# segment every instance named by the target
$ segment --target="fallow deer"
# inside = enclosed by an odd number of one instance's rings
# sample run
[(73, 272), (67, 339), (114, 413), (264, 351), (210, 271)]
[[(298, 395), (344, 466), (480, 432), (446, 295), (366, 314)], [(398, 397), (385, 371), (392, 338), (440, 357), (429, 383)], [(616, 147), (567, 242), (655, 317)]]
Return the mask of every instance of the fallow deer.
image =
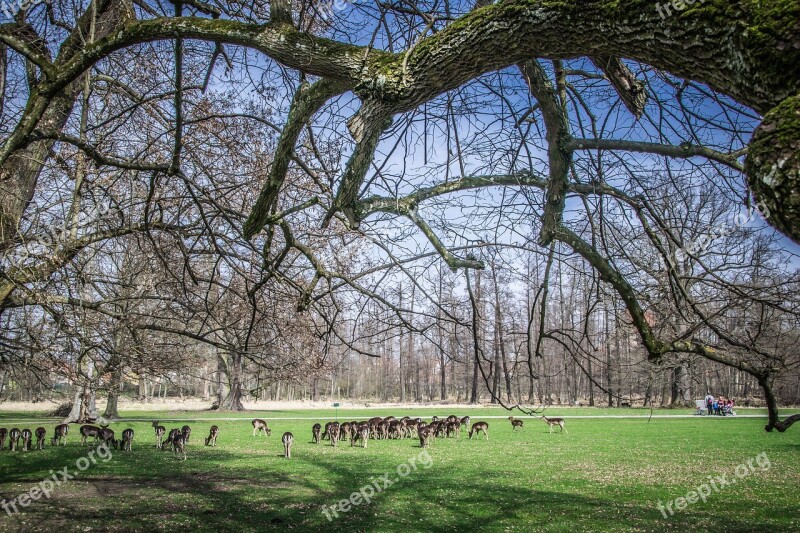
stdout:
[(211, 425), (209, 436), (205, 440), (205, 445), (215, 447), (217, 438), (219, 431), (218, 425)]
[(335, 447), (339, 439), (340, 431), (340, 425), (336, 422), (331, 422), (329, 428), (326, 424), (326, 429), (329, 435), (331, 441), (331, 445)]
[(446, 424), (446, 435), (448, 439), (452, 436), (459, 437), (460, 435), (460, 421), (454, 421)]
[(321, 438), (330, 440), (330, 430), (334, 425), (339, 426), (338, 422), (328, 422), (326, 424)]
[(85, 445), (88, 437), (94, 437), (96, 443), (99, 438), (100, 427), (89, 425), (84, 425), (80, 427), (81, 439), (81, 444)]
[(159, 425), (159, 421), (152, 421), (152, 427), (154, 428), (155, 432), (156, 443), (156, 447), (160, 449), (163, 447), (163, 438), (166, 431), (166, 427)]
[(22, 444), (22, 451), (30, 451), (31, 447), (32, 434), (31, 430), (26, 428), (22, 430), (21, 434)]
[(268, 426), (265, 420), (259, 419), (252, 419), (253, 431), (253, 436), (256, 436), (257, 433), (262, 435), (262, 433), (266, 436), (271, 436), (271, 431)]
[(450, 423), (453, 422), (459, 422), (460, 420), (457, 416), (453, 415), (451, 415), (447, 417), (446, 422)]
[(5, 428), (0, 428), (0, 450), (1, 452), (4, 448), (6, 439), (8, 434), (8, 430)]
[(121, 444), (120, 448), (124, 451), (132, 451), (132, 442), (134, 438), (134, 430), (130, 428), (126, 428), (122, 433), (121, 438)]
[(12, 451), (17, 451), (21, 434), (21, 431), (17, 428), (12, 428), (9, 433), (9, 437), (10, 441), (9, 448)]
[(187, 458), (186, 449), (186, 444), (185, 439), (181, 431), (177, 429), (175, 429), (170, 432), (171, 445), (176, 458), (181, 454), (183, 455), (183, 459), (185, 462)]
[(469, 426), (471, 420), (470, 416), (464, 416), (464, 417), (460, 419), (460, 425), (463, 426), (465, 431), (467, 431), (470, 426), (470, 424)]
[(55, 427), (54, 434), (50, 443), (54, 446), (61, 444), (66, 445), (66, 439), (68, 432), (69, 428), (69, 424), (62, 424)]
[(39, 427), (35, 430), (35, 434), (37, 441), (37, 445), (36, 443), (37, 450), (42, 450), (45, 445), (46, 429), (43, 427)]
[(284, 455), (287, 459), (291, 457), (291, 449), (293, 442), (293, 434), (290, 432), (285, 432), (282, 437), (282, 441), (284, 448)]
[(348, 422), (345, 422), (340, 425), (340, 436), (341, 440), (348, 440), (352, 437), (351, 433), (355, 431), (355, 426)]
[(482, 431), (486, 437), (486, 440), (488, 440), (488, 429), (489, 425), (485, 422), (476, 422), (472, 427), (469, 433), (470, 440), (472, 439), (473, 435), (477, 436)]
[(351, 446), (354, 446), (355, 442), (360, 439), (362, 447), (366, 449), (370, 434), (369, 424), (363, 424), (358, 426), (357, 426), (353, 433), (351, 441)]
[(551, 434), (553, 431), (553, 426), (558, 425), (561, 429), (562, 432), (566, 431), (565, 426), (565, 420), (562, 418), (549, 418), (543, 415), (540, 418), (548, 424), (550, 432)]
[(182, 441), (185, 447), (185, 441), (182, 434), (181, 430), (177, 428), (172, 428), (169, 433), (166, 441), (162, 445), (162, 449), (169, 445), (171, 451), (175, 451), (175, 444), (179, 437)]
[(375, 438), (382, 439), (388, 439), (389, 431), (389, 422), (383, 420), (377, 424), (377, 437)]
[(517, 430), (523, 427), (523, 422), (524, 421), (515, 419), (513, 416), (509, 416), (508, 418), (512, 425), (513, 430)]
[(99, 440), (107, 446), (105, 447), (112, 447), (112, 445), (114, 449), (117, 449), (119, 442), (115, 439), (115, 435), (114, 431), (106, 427), (99, 430), (98, 435)]
[(191, 431), (191, 430), (190, 426), (186, 425), (185, 425), (181, 427), (181, 432), (184, 437), (186, 445), (187, 444), (188, 444), (190, 439)]
[(312, 427), (312, 439), (315, 444), (319, 444), (321, 439), (321, 426), (319, 423), (315, 423)]
[(420, 447), (425, 448), (430, 447), (430, 438), (432, 431), (430, 426), (422, 426), (418, 428), (418, 435), (420, 442)]

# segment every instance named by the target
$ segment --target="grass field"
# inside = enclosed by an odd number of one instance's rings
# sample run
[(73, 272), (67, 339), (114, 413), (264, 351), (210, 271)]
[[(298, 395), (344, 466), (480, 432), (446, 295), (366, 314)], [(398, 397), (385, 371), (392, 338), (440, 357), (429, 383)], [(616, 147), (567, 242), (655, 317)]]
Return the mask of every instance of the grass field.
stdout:
[[(544, 422), (526, 418), (523, 430), (514, 433), (508, 420), (488, 418), (490, 439), (437, 439), (426, 453), (415, 440), (370, 441), (366, 450), (343, 442), (337, 447), (311, 444), (311, 420), (278, 420), (330, 416), (334, 410), (253, 412), (234, 414), (199, 412), (122, 413), (138, 418), (160, 418), (168, 430), (190, 419), (193, 432), (186, 462), (177, 461), (170, 452), (155, 450), (152, 428), (148, 422), (126, 422), (110, 426), (119, 434), (128, 426), (137, 431), (132, 452), (115, 451), (82, 471), (89, 448), (78, 445), (78, 427), (71, 427), (68, 446), (24, 453), (0, 452), (0, 497), (10, 501), (66, 467), (77, 476), (54, 488), (49, 497), (34, 501), (12, 516), (0, 510), (0, 531), (141, 531), (186, 528), (199, 531), (258, 531), (269, 529), (376, 531), (550, 531), (629, 530), (800, 531), (800, 428), (781, 434), (763, 432), (764, 420), (756, 418), (567, 419), (568, 433), (550, 435)], [(391, 411), (339, 411), (340, 421), (384, 414), (448, 415), (446, 408)], [(49, 440), (54, 423), (48, 420), (15, 423), (36, 417), (30, 413), (2, 412), (0, 427), (47, 427)], [(249, 420), (256, 416), (271, 419), (272, 437), (253, 437)], [(552, 410), (551, 414), (649, 414), (642, 410)], [(705, 499), (678, 511), (673, 501), (698, 490), (711, 492)], [(221, 428), (217, 448), (204, 447), (202, 442), (212, 422)], [(282, 458), (282, 432), (294, 432), (293, 459)], [(469, 410), (473, 420), (507, 414), (500, 409)], [(347, 512), (337, 509), (335, 519), (330, 507), (360, 491)], [(229, 416), (242, 420), (201, 420)], [(733, 482), (723, 487), (721, 476)]]

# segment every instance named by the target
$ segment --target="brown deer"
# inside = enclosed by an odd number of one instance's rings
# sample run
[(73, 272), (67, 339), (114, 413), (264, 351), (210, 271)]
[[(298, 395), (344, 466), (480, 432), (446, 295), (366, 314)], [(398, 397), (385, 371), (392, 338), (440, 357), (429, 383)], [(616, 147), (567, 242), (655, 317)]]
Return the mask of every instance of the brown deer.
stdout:
[(561, 429), (562, 432), (566, 431), (565, 426), (565, 420), (562, 418), (549, 418), (543, 415), (540, 418), (548, 424), (550, 432), (551, 434), (553, 431), (553, 426), (558, 425)]
[(486, 440), (488, 440), (488, 429), (489, 425), (485, 422), (477, 422), (473, 424), (471, 429), (469, 433), (469, 439), (471, 440), (474, 434), (476, 437), (482, 431), (486, 437)]
[(319, 423), (315, 423), (312, 427), (312, 439), (315, 444), (319, 444), (321, 440), (321, 426)]
[(351, 437), (351, 432), (355, 432), (355, 426), (348, 422), (340, 424), (340, 436), (341, 440), (349, 440)]
[(45, 445), (46, 429), (42, 427), (38, 427), (35, 431), (36, 440), (37, 444), (37, 450), (42, 450)]
[(59, 444), (66, 446), (66, 439), (68, 432), (69, 428), (69, 424), (62, 424), (55, 427), (54, 434), (51, 440), (51, 445), (55, 446)]
[(159, 425), (159, 421), (152, 421), (152, 427), (154, 428), (155, 432), (156, 443), (156, 447), (160, 449), (163, 447), (163, 438), (166, 431), (166, 427)]
[(368, 424), (363, 424), (358, 426), (357, 426), (353, 433), (351, 441), (351, 447), (354, 446), (355, 442), (360, 439), (361, 441), (361, 446), (366, 449), (369, 438), (370, 434), (370, 429)]
[(336, 422), (331, 422), (329, 428), (326, 424), (326, 429), (329, 435), (331, 441), (331, 445), (335, 447), (339, 439), (340, 431), (340, 425)]
[(459, 422), (460, 420), (457, 416), (453, 415), (451, 415), (447, 417), (446, 422), (450, 423), (453, 422)]
[(187, 443), (188, 445), (190, 437), (191, 433), (191, 429), (190, 426), (186, 425), (182, 426), (181, 431), (181, 432), (184, 437), (186, 445)]
[(389, 422), (383, 420), (377, 424), (377, 437), (375, 438), (382, 439), (388, 439), (389, 429)]
[(121, 443), (120, 448), (124, 451), (132, 451), (132, 442), (134, 438), (134, 430), (130, 428), (126, 428), (122, 433), (121, 438)]
[(22, 451), (30, 451), (31, 447), (31, 442), (33, 434), (32, 434), (31, 430), (26, 428), (22, 430), (21, 434), (22, 444)]
[(517, 430), (523, 427), (523, 421), (521, 420), (515, 419), (513, 416), (509, 416), (508, 418), (512, 425), (513, 430)]
[(420, 442), (420, 447), (425, 448), (430, 447), (430, 438), (432, 431), (430, 426), (422, 426), (421, 424), (417, 431)]
[(464, 417), (460, 419), (460, 425), (463, 426), (465, 431), (467, 431), (470, 426), (470, 424), (469, 426), (471, 420), (470, 416), (464, 416)]
[(81, 444), (85, 445), (88, 437), (94, 437), (96, 443), (99, 438), (100, 427), (89, 425), (84, 425), (80, 427), (81, 439)]
[(209, 436), (205, 440), (205, 445), (215, 447), (217, 438), (219, 431), (218, 425), (211, 425)]
[(118, 442), (115, 438), (115, 434), (114, 431), (106, 427), (100, 429), (97, 435), (100, 441), (106, 445), (106, 447), (112, 447), (117, 450), (118, 446)]
[(5, 428), (0, 428), (0, 450), (1, 452), (4, 448), (6, 439), (8, 434), (8, 430)]
[(176, 458), (181, 454), (183, 455), (183, 459), (185, 462), (187, 458), (186, 449), (186, 443), (185, 438), (180, 430), (176, 429), (172, 429), (170, 433), (170, 442)]
[(327, 422), (325, 426), (324, 431), (321, 438), (324, 440), (325, 438), (330, 439), (330, 430), (334, 425), (339, 426), (338, 422)]
[(447, 423), (446, 428), (446, 435), (448, 439), (452, 436), (459, 437), (460, 435), (460, 423), (461, 422), (457, 421)]
[(9, 433), (9, 437), (10, 441), (9, 448), (12, 451), (17, 451), (19, 440), (21, 435), (21, 431), (17, 428), (12, 428)]
[(282, 437), (282, 441), (284, 448), (284, 455), (287, 459), (291, 457), (291, 449), (293, 442), (294, 438), (292, 432), (285, 432)]
[(170, 445), (170, 450), (175, 451), (175, 444), (176, 440), (180, 437), (183, 442), (184, 447), (185, 445), (185, 441), (182, 434), (181, 430), (177, 428), (172, 428), (169, 433), (166, 442), (163, 443), (162, 448), (163, 450), (166, 445)]
[(262, 433), (266, 436), (271, 436), (271, 431), (268, 426), (265, 420), (259, 419), (252, 419), (253, 431), (253, 436), (256, 436), (257, 433), (262, 435)]

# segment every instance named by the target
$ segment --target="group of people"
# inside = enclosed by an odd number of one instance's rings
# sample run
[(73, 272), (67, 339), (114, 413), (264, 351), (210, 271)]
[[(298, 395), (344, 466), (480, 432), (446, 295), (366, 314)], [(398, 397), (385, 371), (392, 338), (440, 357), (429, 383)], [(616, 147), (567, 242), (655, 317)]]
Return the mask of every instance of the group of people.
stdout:
[(705, 398), (707, 409), (707, 415), (715, 415), (719, 416), (734, 415), (733, 409), (734, 405), (734, 401), (731, 399), (727, 399), (723, 397), (716, 398), (709, 393)]

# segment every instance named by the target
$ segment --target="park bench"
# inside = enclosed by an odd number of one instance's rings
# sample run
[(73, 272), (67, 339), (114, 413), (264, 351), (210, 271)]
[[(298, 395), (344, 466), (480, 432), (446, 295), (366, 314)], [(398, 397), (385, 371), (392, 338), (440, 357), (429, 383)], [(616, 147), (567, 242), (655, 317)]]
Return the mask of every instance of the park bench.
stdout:
[(704, 415), (706, 412), (706, 404), (705, 400), (695, 400), (696, 408), (694, 414), (697, 415)]

